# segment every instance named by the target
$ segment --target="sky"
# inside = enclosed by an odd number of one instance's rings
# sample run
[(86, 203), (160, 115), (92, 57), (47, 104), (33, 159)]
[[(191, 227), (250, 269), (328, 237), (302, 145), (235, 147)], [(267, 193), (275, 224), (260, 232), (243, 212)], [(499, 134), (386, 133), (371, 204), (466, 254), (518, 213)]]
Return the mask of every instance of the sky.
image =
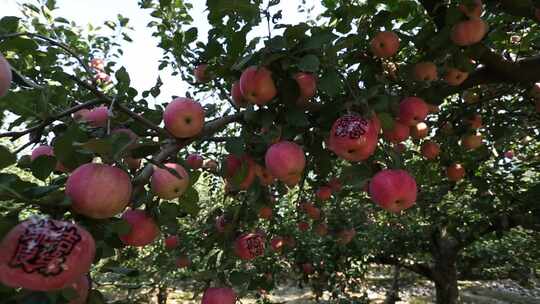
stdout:
[[(170, 76), (170, 70), (158, 71), (158, 62), (163, 54), (161, 49), (157, 47), (157, 40), (151, 36), (152, 29), (145, 27), (152, 19), (148, 12), (139, 8), (136, 0), (57, 0), (57, 8), (56, 15), (64, 17), (81, 25), (93, 24), (98, 25), (107, 20), (117, 20), (116, 16), (120, 14), (130, 19), (130, 24), (134, 29), (129, 36), (133, 39), (132, 43), (122, 42), (122, 47), (125, 55), (120, 59), (118, 67), (125, 66), (130, 75), (133, 87), (140, 92), (154, 85), (159, 74), (165, 84), (161, 87), (162, 95), (167, 97), (175, 95), (182, 96), (188, 85), (179, 78)], [(195, 6), (191, 13), (194, 20), (194, 25), (198, 28), (200, 40), (206, 41), (207, 33), (210, 28), (205, 11), (205, 0), (186, 0)], [(297, 8), (302, 0), (282, 0), (278, 8), (283, 10), (283, 23), (290, 23), (295, 24), (305, 20), (306, 15), (298, 13)], [(35, 0), (0, 0), (0, 18), (7, 15), (19, 15), (18, 3), (36, 3)], [(315, 2), (313, 15), (321, 11), (320, 1), (306, 1)], [(254, 34), (266, 35), (266, 26), (258, 27)]]

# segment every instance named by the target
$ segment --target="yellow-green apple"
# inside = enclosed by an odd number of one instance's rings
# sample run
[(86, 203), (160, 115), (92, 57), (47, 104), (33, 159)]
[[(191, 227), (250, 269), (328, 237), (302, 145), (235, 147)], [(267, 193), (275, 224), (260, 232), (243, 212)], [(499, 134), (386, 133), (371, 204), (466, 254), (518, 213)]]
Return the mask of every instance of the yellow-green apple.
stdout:
[(186, 159), (186, 164), (192, 169), (198, 169), (202, 167), (204, 162), (204, 160), (202, 156), (198, 154), (194, 153), (195, 154), (189, 154), (187, 158)]
[[(167, 168), (160, 168), (154, 165), (154, 170), (151, 179), (151, 191), (160, 198), (168, 200), (174, 199), (180, 197), (187, 189), (189, 185), (189, 175), (185, 169), (181, 165), (174, 163), (167, 163), (163, 165)], [(168, 170), (176, 172), (178, 176), (176, 176)]]
[(305, 165), (306, 161), (303, 149), (300, 146), (293, 142), (287, 141), (282, 141), (272, 145), (267, 151), (265, 155), (265, 165), (269, 172), (276, 178), (291, 187), (295, 185), (300, 181)]
[(259, 256), (263, 255), (265, 250), (265, 244), (263, 236), (259, 233), (248, 233), (240, 235), (235, 241), (234, 248), (235, 253), (240, 259), (245, 260), (250, 260), (254, 259)]
[(421, 122), (411, 127), (410, 132), (412, 138), (416, 139), (420, 139), (424, 138), (428, 135), (429, 131), (429, 129), (426, 123), (422, 122)]
[(179, 243), (179, 239), (177, 235), (169, 235), (164, 241), (165, 248), (168, 250), (171, 250), (178, 247)]
[(455, 24), (451, 31), (451, 39), (453, 43), (459, 46), (469, 46), (477, 43), (481, 41), (484, 37), (488, 30), (488, 26), (482, 19), (478, 18), (475, 18), (459, 22)]
[(384, 31), (382, 32), (378, 32), (375, 36), (371, 41), (370, 46), (371, 46), (371, 50), (376, 57), (385, 58), (391, 57), (396, 54), (399, 48), (400, 43), (399, 38), (394, 32), (388, 31)]
[(451, 86), (458, 86), (462, 84), (468, 77), (468, 73), (460, 70), (456, 68), (451, 67), (446, 69), (446, 72), (444, 76), (444, 80)]
[(189, 138), (197, 135), (203, 130), (205, 113), (200, 103), (188, 98), (179, 97), (175, 99), (167, 105), (163, 114), (163, 118), (165, 127), (172, 135), (178, 138)]
[(331, 198), (332, 193), (332, 189), (328, 186), (322, 186), (317, 189), (316, 194), (317, 198), (322, 201), (325, 201)]
[(399, 121), (404, 124), (410, 126), (414, 126), (420, 122), (424, 121), (429, 112), (428, 106), (423, 99), (416, 97), (407, 97), (401, 101), (399, 105)]
[(479, 148), (482, 144), (482, 135), (480, 134), (473, 134), (469, 135), (463, 136), (461, 142), (464, 147), (469, 150), (473, 150)]
[(272, 72), (265, 67), (251, 66), (244, 70), (240, 79), (240, 89), (243, 96), (248, 102), (261, 106), (266, 104), (272, 100), (277, 94), (277, 90), (272, 77)]
[(386, 169), (381, 171), (380, 171), (373, 177), (369, 183), (369, 192), (372, 200), (384, 209), (394, 213), (397, 213), (414, 205), (417, 197), (417, 185), (415, 179), (407, 171), (399, 169)]
[(220, 288), (216, 287), (212, 287), (205, 290), (200, 304), (234, 304), (237, 302), (237, 298), (236, 294), (232, 288), (224, 287)]
[[(54, 152), (52, 147), (48, 145), (43, 145), (36, 147), (32, 152), (30, 157), (31, 161), (33, 161), (39, 157), (42, 156), (53, 156), (54, 158)], [(68, 172), (69, 170), (58, 161), (55, 167), (55, 170), (61, 172)]]
[(440, 151), (440, 146), (436, 143), (432, 141), (427, 141), (422, 144), (421, 148), (421, 152), (424, 157), (429, 160), (433, 160), (434, 159), (439, 155)]
[(118, 168), (104, 164), (89, 163), (80, 166), (71, 173), (66, 182), (66, 195), (70, 198), (72, 203), (71, 207), (74, 212), (95, 219), (103, 219), (112, 217), (123, 211), (131, 200), (132, 187), (130, 177), (126, 172)]
[(243, 96), (240, 87), (240, 83), (239, 81), (235, 81), (232, 86), (231, 90), (232, 100), (235, 105), (241, 108), (246, 108), (249, 104), (249, 103)]
[(451, 165), (447, 167), (447, 176), (450, 181), (452, 181), (456, 182), (462, 179), (465, 175), (465, 169), (462, 164), (458, 163), (452, 163)]
[(310, 98), (316, 95), (317, 87), (317, 82), (315, 74), (300, 72), (295, 75), (294, 78), (299, 88), (300, 93), (296, 103), (300, 105), (304, 105), (308, 103)]
[(194, 74), (196, 82), (201, 83), (207, 83), (209, 80), (210, 82), (210, 75), (208, 75), (208, 70), (207, 72), (208, 66), (208, 64), (200, 64), (199, 66), (198, 64), (194, 70)]
[(138, 247), (142, 247), (152, 243), (159, 235), (160, 231), (158, 226), (153, 218), (143, 210), (133, 209), (124, 211), (122, 218), (130, 227), (129, 233), (125, 234), (119, 236), (120, 240), (126, 245)]
[(383, 137), (388, 141), (396, 144), (401, 142), (405, 140), (409, 137), (410, 131), (410, 130), (409, 126), (404, 124), (399, 121), (395, 120), (391, 129), (383, 129)]
[(341, 158), (349, 161), (356, 162), (364, 160), (373, 154), (377, 146), (378, 136), (380, 129), (380, 123), (377, 117), (373, 116), (370, 120), (358, 115), (352, 114), (348, 114), (343, 116), (335, 121), (330, 132), (330, 136), (328, 140), (328, 148)]
[(434, 81), (438, 79), (437, 66), (432, 62), (419, 62), (414, 66), (413, 71), (413, 75), (415, 80), (418, 81)]
[(11, 68), (9, 63), (1, 53), (0, 55), (0, 98), (6, 95), (8, 91), (11, 86), (12, 80), (12, 75)]

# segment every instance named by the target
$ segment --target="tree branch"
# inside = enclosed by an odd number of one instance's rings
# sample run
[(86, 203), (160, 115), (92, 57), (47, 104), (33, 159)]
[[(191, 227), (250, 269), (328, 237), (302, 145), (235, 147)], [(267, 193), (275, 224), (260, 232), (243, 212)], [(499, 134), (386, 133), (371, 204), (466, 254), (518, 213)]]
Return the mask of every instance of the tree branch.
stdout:
[(416, 273), (429, 279), (434, 281), (434, 276), (433, 271), (428, 265), (420, 263), (416, 263), (410, 264), (404, 263), (395, 258), (382, 256), (378, 256), (371, 259), (371, 262), (377, 263), (379, 264), (399, 266), (406, 269)]

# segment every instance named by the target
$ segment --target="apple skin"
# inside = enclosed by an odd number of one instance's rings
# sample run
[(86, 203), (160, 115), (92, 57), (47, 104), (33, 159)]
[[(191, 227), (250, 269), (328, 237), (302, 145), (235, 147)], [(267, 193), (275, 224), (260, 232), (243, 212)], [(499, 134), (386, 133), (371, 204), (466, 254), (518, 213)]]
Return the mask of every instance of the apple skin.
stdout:
[(332, 192), (336, 193), (340, 191), (342, 191), (341, 190), (343, 186), (341, 182), (338, 178), (334, 177), (329, 181), (328, 186), (331, 188)]
[(424, 121), (429, 112), (429, 108), (423, 99), (416, 97), (407, 97), (401, 101), (399, 105), (399, 121), (404, 124), (410, 126), (414, 126), (420, 122)]
[(176, 260), (176, 264), (178, 268), (187, 268), (191, 265), (191, 261), (189, 257), (186, 255), (182, 255)]
[(508, 150), (510, 151), (506, 151), (504, 154), (504, 157), (508, 159), (513, 159), (514, 155), (514, 152), (512, 150)]
[(475, 0), (473, 5), (469, 6), (465, 4), (459, 4), (458, 8), (463, 14), (470, 18), (478, 18), (482, 15), (483, 11), (482, 2), (481, 0)]
[(208, 170), (209, 171), (213, 172), (217, 172), (219, 165), (216, 160), (210, 159), (208, 160), (206, 160), (203, 164), (203, 168)]
[(429, 133), (429, 129), (426, 123), (422, 122), (421, 122), (410, 128), (411, 137), (418, 140), (419, 139), (425, 138)]
[(307, 232), (305, 231), (309, 230), (309, 224), (307, 222), (301, 221), (297, 223), (297, 225), (298, 229), (302, 232)]
[(447, 169), (447, 176), (450, 181), (457, 182), (464, 178), (466, 172), (464, 166), (459, 163), (452, 163)]
[(269, 220), (272, 218), (272, 214), (273, 214), (272, 208), (266, 206), (259, 209), (259, 213), (258, 214), (259, 218), (267, 220)]
[(106, 127), (109, 118), (108, 115), (108, 108), (105, 106), (100, 106), (92, 109), (83, 116), (83, 120), (87, 122), (93, 127)]
[(478, 18), (473, 18), (473, 19), (462, 21), (458, 23), (452, 28), (450, 37), (452, 42), (458, 46), (469, 46), (477, 43), (481, 41), (484, 37), (488, 30), (488, 26), (482, 19)]
[(434, 63), (430, 62), (420, 62), (415, 65), (413, 69), (413, 75), (415, 80), (418, 81), (424, 81), (428, 82), (437, 80), (438, 78), (437, 67)]
[(182, 195), (187, 189), (189, 185), (189, 175), (185, 169), (181, 165), (174, 163), (165, 163), (164, 166), (175, 171), (183, 179), (180, 179), (174, 175), (166, 169), (160, 168), (154, 165), (154, 171), (152, 175), (151, 182), (151, 188), (152, 192), (160, 198), (167, 200), (175, 199), (182, 196)]
[(271, 175), (291, 187), (295, 185), (300, 181), (306, 162), (304, 151), (300, 146), (293, 142), (287, 141), (282, 141), (272, 145), (267, 151), (265, 155), (265, 165)]
[(147, 245), (151, 243), (159, 236), (160, 232), (158, 226), (152, 217), (148, 215), (145, 211), (141, 210), (126, 210), (122, 216), (122, 219), (128, 223), (131, 227), (130, 233), (119, 236), (120, 240), (126, 245), (138, 247), (142, 247)]
[(482, 136), (479, 134), (474, 134), (472, 135), (468, 135), (463, 137), (462, 140), (462, 145), (468, 150), (474, 150), (478, 148), (482, 145)]
[(202, 167), (204, 162), (204, 160), (202, 156), (198, 154), (190, 154), (186, 159), (186, 163), (190, 168), (194, 169), (198, 169)]
[(466, 121), (470, 126), (471, 129), (478, 129), (482, 128), (483, 124), (482, 116), (480, 114), (476, 114), (470, 118)]
[[(226, 157), (225, 162), (225, 177), (229, 186), (233, 186), (239, 190), (247, 190), (251, 186), (255, 179), (256, 175), (256, 165), (252, 158), (246, 155), (239, 157), (235, 155), (231, 154)], [(237, 174), (244, 174), (244, 178), (242, 181), (237, 181)], [(238, 184), (233, 185), (234, 181), (238, 182)], [(244, 168), (248, 171), (243, 172)]]
[(250, 66), (242, 74), (240, 80), (240, 89), (243, 96), (248, 102), (261, 106), (266, 104), (272, 100), (277, 94), (277, 90), (272, 77), (272, 72), (265, 67)]
[(266, 186), (268, 186), (274, 183), (275, 179), (268, 170), (264, 167), (256, 163), (255, 168), (255, 173), (261, 185)]
[(284, 246), (285, 246), (285, 241), (282, 237), (278, 236), (277, 236), (273, 238), (272, 238), (270, 243), (271, 245), (272, 250), (275, 252), (280, 252), (282, 251)]
[(321, 237), (323, 237), (327, 235), (328, 233), (328, 226), (324, 223), (319, 223), (314, 229), (315, 233)]
[[(0, 245), (0, 283), (13, 288), (21, 287), (25, 289), (36, 291), (48, 291), (62, 289), (74, 283), (83, 275), (89, 271), (95, 256), (95, 243), (92, 235), (79, 225), (69, 222), (33, 217), (16, 225), (5, 235)], [(18, 248), (26, 248), (29, 242), (37, 244), (43, 243), (44, 236), (48, 238), (48, 245), (36, 246), (33, 251), (24, 256), (21, 261), (15, 256)], [(65, 249), (68, 244), (72, 248), (69, 252), (61, 251), (56, 251), (60, 247)], [(48, 249), (53, 250), (56, 258), (51, 258), (51, 253), (44, 252)], [(34, 261), (39, 260), (46, 265), (36, 265)], [(24, 271), (25, 267), (40, 267)], [(63, 258), (61, 265), (56, 262)]]
[(383, 137), (388, 141), (392, 143), (398, 144), (399, 143), (406, 140), (409, 136), (410, 134), (410, 130), (409, 126), (402, 123), (398, 121), (394, 121), (394, 123), (392, 129), (383, 129)]
[[(30, 157), (31, 161), (33, 161), (40, 156), (44, 155), (49, 156), (55, 156), (54, 153), (53, 147), (52, 147), (48, 145), (43, 145), (36, 147), (32, 152)], [(55, 167), (56, 172), (57, 171), (66, 173), (70, 171), (58, 161)]]
[(246, 261), (248, 260), (252, 260), (259, 256), (263, 255), (265, 250), (265, 246), (264, 239), (262, 235), (258, 233), (247, 233), (238, 237), (235, 241), (235, 246), (234, 250), (236, 255), (241, 259)]
[(307, 275), (312, 274), (315, 272), (313, 265), (310, 263), (303, 263), (301, 266), (303, 273)]
[(240, 87), (240, 83), (241, 82), (237, 81), (233, 83), (231, 90), (231, 94), (233, 103), (240, 108), (243, 108), (248, 107), (249, 103), (243, 96)]
[(99, 83), (103, 84), (107, 84), (111, 82), (111, 76), (104, 72), (98, 71), (94, 76), (94, 80)]
[(317, 87), (317, 81), (316, 76), (310, 73), (306, 73), (300, 72), (302, 73), (297, 73), (294, 77), (299, 87), (300, 94), (298, 98), (296, 103), (299, 105), (304, 105), (308, 103), (310, 98), (316, 95)]
[(164, 241), (164, 245), (167, 250), (171, 250), (178, 247), (179, 243), (179, 239), (177, 235), (169, 235)]
[(11, 86), (12, 82), (12, 75), (11, 68), (9, 63), (1, 53), (0, 55), (0, 98), (5, 96), (9, 90)]
[(201, 304), (235, 304), (237, 299), (236, 294), (232, 288), (225, 287), (223, 288), (210, 288), (206, 289), (201, 300)]
[(374, 38), (371, 40), (370, 45), (372, 53), (377, 57), (382, 58), (386, 58), (391, 57), (395, 55), (399, 49), (400, 41), (399, 43), (399, 38), (394, 32), (388, 31), (384, 31), (376, 34)]
[(374, 153), (377, 146), (378, 136), (380, 129), (380, 123), (377, 117), (373, 116), (370, 120), (361, 116), (352, 114), (347, 114), (335, 121), (330, 132), (330, 136), (328, 142), (328, 148), (341, 158), (353, 162), (361, 161), (366, 159)]
[(82, 122), (86, 121), (85, 116), (91, 111), (88, 109), (81, 109), (77, 111), (72, 115), (72, 116), (75, 121), (78, 122)]
[(194, 75), (197, 83), (206, 83), (210, 81), (210, 78), (207, 72), (208, 64), (199, 64), (194, 70)]
[(372, 200), (385, 210), (396, 213), (414, 206), (417, 196), (417, 185), (415, 180), (407, 171), (399, 169), (384, 169), (386, 170), (379, 171), (371, 180), (369, 184), (369, 192)]
[(421, 148), (421, 152), (424, 157), (429, 160), (432, 160), (436, 158), (440, 153), (440, 146), (436, 143), (432, 141), (427, 141), (422, 144)]
[(447, 84), (451, 86), (458, 86), (462, 84), (468, 77), (469, 74), (456, 68), (447, 68), (444, 77), (443, 77)]
[(328, 186), (321, 186), (316, 192), (316, 197), (322, 201), (325, 201), (330, 199), (332, 194), (332, 188), (331, 188)]
[(71, 300), (68, 304), (86, 304), (90, 288), (90, 280), (87, 274), (86, 274), (82, 276), (70, 286), (69, 287), (73, 288), (76, 292), (77, 293), (77, 297)]
[(163, 118), (165, 127), (172, 135), (178, 138), (189, 138), (197, 135), (203, 130), (205, 113), (200, 103), (188, 98), (179, 97), (175, 99), (167, 105), (163, 114)]
[(95, 219), (103, 219), (112, 217), (123, 211), (127, 206), (131, 199), (132, 187), (129, 175), (121, 169), (103, 164), (88, 163), (80, 166), (71, 173), (66, 182), (66, 195), (72, 200), (72, 210), (76, 213)]
[(317, 221), (321, 219), (321, 211), (319, 208), (315, 207), (310, 207), (312, 208), (306, 208), (306, 212), (309, 218), (310, 218), (315, 221)]
[(103, 59), (97, 58), (93, 58), (90, 62), (90, 67), (96, 70), (103, 72), (105, 69), (105, 63)]

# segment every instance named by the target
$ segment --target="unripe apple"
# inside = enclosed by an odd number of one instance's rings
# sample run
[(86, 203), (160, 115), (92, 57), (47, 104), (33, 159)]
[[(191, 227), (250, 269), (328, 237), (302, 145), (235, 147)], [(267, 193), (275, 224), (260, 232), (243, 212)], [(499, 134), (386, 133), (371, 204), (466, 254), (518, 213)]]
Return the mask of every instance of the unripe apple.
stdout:
[(326, 236), (328, 233), (328, 228), (327, 224), (323, 223), (321, 223), (314, 227), (314, 229), (316, 234), (322, 237)]
[(399, 121), (404, 124), (410, 126), (414, 126), (420, 122), (424, 121), (429, 112), (427, 105), (423, 99), (416, 97), (407, 97), (400, 102), (399, 109)]
[(465, 175), (465, 168), (459, 163), (452, 163), (447, 169), (447, 175), (449, 180), (452, 181), (456, 182), (462, 179)]
[(109, 118), (108, 115), (108, 108), (105, 106), (100, 106), (90, 110), (90, 111), (83, 116), (83, 120), (87, 122), (93, 127), (106, 127)]
[(469, 46), (477, 43), (481, 41), (484, 37), (488, 30), (488, 26), (482, 19), (478, 18), (473, 18), (473, 19), (462, 21), (458, 23), (452, 28), (451, 33), (451, 39), (453, 43), (459, 46)]
[(207, 72), (208, 64), (199, 64), (194, 70), (194, 76), (197, 83), (206, 83), (210, 81), (210, 77)]
[(266, 186), (268, 186), (274, 183), (275, 179), (270, 173), (267, 169), (260, 165), (256, 164), (255, 167), (255, 173), (261, 185)]
[(171, 250), (178, 247), (179, 243), (179, 239), (177, 235), (169, 235), (164, 241), (165, 248), (168, 250)]
[(274, 252), (280, 252), (282, 251), (284, 246), (285, 246), (285, 242), (283, 238), (279, 236), (277, 236), (271, 239), (271, 247)]
[[(32, 162), (40, 156), (54, 156), (54, 154), (53, 147), (46, 145), (42, 145), (37, 147), (32, 151), (30, 158)], [(55, 168), (56, 171), (65, 172), (70, 171), (59, 162), (57, 161)]]
[(240, 80), (240, 89), (243, 96), (248, 102), (261, 106), (266, 104), (272, 100), (277, 94), (277, 90), (275, 86), (271, 71), (265, 67), (250, 66), (242, 74)]
[(86, 304), (90, 288), (90, 280), (87, 274), (83, 275), (77, 280), (72, 284), (68, 287), (70, 287), (75, 290), (76, 294), (77, 294), (76, 298), (72, 299), (68, 304)]
[(330, 199), (332, 194), (332, 189), (328, 186), (321, 186), (316, 192), (316, 197), (322, 201), (324, 201)]
[(93, 58), (90, 62), (90, 67), (99, 71), (103, 72), (105, 68), (105, 63), (103, 59), (97, 58)]
[(6, 95), (10, 88), (12, 83), (12, 75), (11, 68), (9, 63), (1, 53), (0, 56), (0, 98)]
[[(160, 198), (168, 200), (171, 200), (179, 197), (186, 191), (189, 186), (189, 176), (187, 172), (181, 165), (173, 163), (168, 163), (163, 165), (169, 169), (160, 168), (154, 165), (154, 169), (151, 180), (151, 188), (152, 192)], [(179, 178), (171, 173), (168, 169), (175, 171), (181, 178)]]
[(299, 90), (300, 94), (296, 102), (300, 105), (308, 104), (310, 98), (316, 95), (317, 87), (317, 82), (315, 74), (300, 72), (295, 75), (294, 78), (299, 86)]
[(191, 261), (189, 257), (186, 255), (182, 255), (176, 260), (176, 264), (178, 268), (187, 268), (191, 265)]
[(356, 235), (356, 230), (353, 228), (349, 228), (351, 229), (345, 229), (339, 232), (337, 242), (342, 245), (346, 245), (350, 243)]
[(409, 126), (404, 124), (399, 121), (394, 121), (394, 123), (391, 129), (383, 129), (383, 137), (388, 141), (396, 144), (406, 140), (409, 136), (410, 132)]
[(167, 105), (163, 114), (163, 118), (165, 127), (172, 135), (178, 138), (189, 138), (198, 135), (202, 131), (204, 124), (204, 118), (205, 114), (204, 110), (200, 104), (192, 99), (179, 97), (175, 99)]
[(122, 214), (122, 219), (128, 223), (131, 228), (129, 233), (120, 236), (120, 240), (125, 244), (131, 246), (142, 247), (152, 243), (160, 234), (159, 228), (154, 219), (143, 210), (127, 210)]
[(186, 158), (186, 162), (189, 167), (193, 169), (198, 169), (202, 167), (204, 161), (202, 156), (198, 154), (191, 154)]
[(447, 68), (444, 76), (444, 80), (451, 86), (458, 86), (462, 84), (468, 77), (468, 73), (460, 70), (456, 68)]
[(417, 197), (417, 187), (415, 179), (405, 170), (397, 169), (384, 169), (386, 170), (379, 171), (371, 180), (369, 184), (369, 192), (372, 200), (378, 204), (383, 208), (391, 212), (397, 213), (414, 205)]
[(235, 304), (237, 300), (236, 294), (232, 288), (207, 288), (204, 293), (200, 304)]
[(437, 67), (434, 63), (430, 62), (420, 62), (415, 65), (413, 71), (414, 79), (417, 81), (434, 81), (438, 79)]
[(266, 206), (259, 209), (259, 211), (258, 216), (259, 214), (259, 218), (267, 220), (269, 220), (272, 218), (272, 214), (273, 214), (272, 208)]
[(15, 288), (22, 288), (35, 291), (47, 291), (56, 290), (68, 287), (89, 271), (95, 255), (95, 243), (92, 235), (79, 225), (64, 221), (33, 217), (15, 226), (5, 235), (0, 244), (0, 282), (7, 286)]
[(421, 152), (424, 157), (429, 160), (433, 160), (434, 159), (439, 155), (440, 151), (440, 146), (436, 143), (432, 141), (425, 141), (421, 147)]
[(376, 57), (385, 58), (391, 57), (395, 55), (398, 51), (400, 43), (399, 38), (394, 32), (388, 31), (384, 31), (376, 34), (374, 38), (370, 42), (371, 50)]
[(342, 117), (335, 121), (330, 132), (330, 136), (328, 142), (328, 148), (340, 157), (346, 160), (354, 162), (361, 161), (366, 159), (373, 154), (377, 146), (378, 136), (380, 129), (380, 122), (376, 116), (370, 119), (364, 118), (358, 115), (353, 115), (349, 114)]
[(411, 132), (411, 137), (415, 139), (420, 139), (424, 138), (428, 135), (429, 131), (429, 129), (426, 123), (422, 122), (419, 123), (415, 125), (416, 126), (411, 127), (410, 134)]
[(266, 167), (272, 175), (289, 186), (290, 187), (296, 185), (300, 181), (305, 165), (306, 161), (303, 149), (300, 146), (293, 142), (287, 141), (282, 141), (272, 145), (267, 151), (265, 157), (265, 163)]
[(329, 181), (328, 186), (331, 188), (332, 192), (336, 193), (340, 191), (341, 191), (342, 187), (342, 183), (341, 182), (338, 178), (334, 177)]
[(481, 16), (483, 11), (482, 5), (482, 1), (480, 0), (474, 0), (474, 2), (472, 5), (462, 4), (459, 5), (458, 8), (463, 14), (470, 18), (477, 18)]
[(309, 225), (308, 223), (304, 221), (301, 221), (297, 223), (297, 225), (298, 229), (302, 232), (307, 232), (305, 231), (309, 230)]
[(470, 124), (471, 129), (480, 129), (483, 125), (482, 116), (479, 114), (475, 114), (473, 117), (467, 120), (467, 123)]
[(481, 134), (474, 134), (472, 135), (467, 135), (462, 138), (462, 144), (465, 148), (469, 150), (473, 150), (479, 148), (482, 144), (482, 138)]
[(263, 255), (265, 250), (265, 244), (264, 239), (262, 235), (258, 233), (248, 233), (240, 236), (236, 239), (235, 244), (235, 253), (240, 259), (245, 260), (251, 260)]
[(239, 81), (237, 81), (233, 83), (231, 90), (231, 92), (232, 100), (235, 105), (241, 108), (245, 108), (249, 105), (248, 101), (243, 97), (240, 87), (240, 85)]
[(131, 180), (128, 174), (122, 170), (118, 168), (103, 164), (88, 163), (81, 166), (74, 170), (67, 179), (66, 186), (66, 195), (72, 200), (72, 210), (76, 213), (81, 214), (94, 219), (103, 219), (112, 217), (118, 214), (124, 210), (130, 201), (132, 190)]

